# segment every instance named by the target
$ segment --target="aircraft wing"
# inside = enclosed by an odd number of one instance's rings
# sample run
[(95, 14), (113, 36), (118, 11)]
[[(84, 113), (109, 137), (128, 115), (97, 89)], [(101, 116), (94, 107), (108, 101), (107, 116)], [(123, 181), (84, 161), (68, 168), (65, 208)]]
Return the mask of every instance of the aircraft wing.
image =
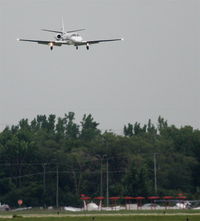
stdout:
[(84, 41), (77, 44), (80, 45), (85, 45), (90, 44), (88, 45), (93, 44), (97, 44), (102, 42), (106, 42), (117, 41), (124, 40), (122, 39), (106, 39), (104, 40), (96, 40)]
[(38, 40), (24, 39), (16, 39), (19, 41), (34, 42), (35, 43), (47, 45), (52, 44), (55, 46), (61, 46), (62, 44), (66, 44), (66, 41), (57, 41), (43, 40)]

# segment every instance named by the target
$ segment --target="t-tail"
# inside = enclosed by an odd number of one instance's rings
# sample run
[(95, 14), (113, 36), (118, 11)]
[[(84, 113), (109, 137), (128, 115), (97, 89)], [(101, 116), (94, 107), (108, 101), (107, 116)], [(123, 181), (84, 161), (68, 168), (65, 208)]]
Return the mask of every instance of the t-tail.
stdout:
[(50, 32), (62, 34), (66, 33), (64, 29), (64, 21), (62, 16), (61, 26), (62, 24), (61, 29), (60, 31), (56, 30), (46, 29), (42, 29), (40, 30)]
[(72, 33), (82, 31), (86, 29), (79, 29), (67, 31), (65, 31), (64, 25), (64, 21), (62, 16), (62, 23), (61, 30), (60, 31), (56, 30), (48, 29), (42, 29), (40, 30), (50, 32), (62, 34), (68, 33)]
[(62, 28), (61, 29), (62, 33), (65, 33), (64, 23), (63, 16), (62, 19)]

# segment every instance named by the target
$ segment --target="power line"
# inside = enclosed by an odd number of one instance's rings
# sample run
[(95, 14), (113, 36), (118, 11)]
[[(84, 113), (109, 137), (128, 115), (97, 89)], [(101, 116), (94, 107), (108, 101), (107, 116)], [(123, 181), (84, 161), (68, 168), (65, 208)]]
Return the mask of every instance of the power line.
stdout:
[[(45, 173), (43, 172), (37, 172), (39, 173), (27, 174), (18, 176), (2, 177), (0, 178), (3, 179), (17, 179), (27, 177), (35, 176), (39, 175), (43, 175)], [(71, 170), (73, 171), (59, 171), (59, 174), (72, 174), (74, 173), (79, 174), (85, 171), (75, 171)], [(108, 171), (108, 174), (121, 173), (125, 173), (128, 171), (124, 170), (117, 170), (115, 171)], [(53, 171), (51, 171), (45, 172), (46, 176), (48, 174), (56, 174), (57, 172), (57, 170)], [(93, 174), (99, 174), (99, 171), (91, 171), (89, 172), (86, 173)]]
[[(43, 166), (44, 164), (47, 165), (54, 165), (54, 166), (58, 165), (63, 166), (67, 166), (67, 164), (56, 162), (48, 162), (50, 163), (42, 162), (38, 162), (36, 163), (0, 163), (0, 166), (35, 166), (33, 165), (38, 166)], [(103, 159), (101, 160), (106, 162), (106, 159), (110, 160), (121, 159), (130, 159), (130, 157), (124, 156), (121, 156), (117, 157), (109, 157), (105, 159)], [(102, 159), (93, 159), (91, 160), (85, 160), (84, 163), (99, 161)], [(133, 153), (133, 155), (152, 155), (152, 153)], [(158, 154), (160, 153), (155, 153)]]

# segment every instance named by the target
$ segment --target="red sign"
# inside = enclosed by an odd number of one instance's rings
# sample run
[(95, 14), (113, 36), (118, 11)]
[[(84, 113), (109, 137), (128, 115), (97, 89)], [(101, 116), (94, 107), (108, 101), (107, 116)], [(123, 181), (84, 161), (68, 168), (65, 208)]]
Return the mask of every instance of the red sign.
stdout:
[(20, 207), (23, 203), (23, 201), (22, 200), (18, 200), (18, 204)]

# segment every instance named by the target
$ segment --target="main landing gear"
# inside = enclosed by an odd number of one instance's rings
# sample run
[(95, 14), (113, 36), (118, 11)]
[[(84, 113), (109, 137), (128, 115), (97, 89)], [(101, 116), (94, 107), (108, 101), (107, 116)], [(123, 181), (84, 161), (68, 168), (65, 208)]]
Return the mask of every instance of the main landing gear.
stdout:
[[(86, 44), (86, 49), (89, 50), (89, 44)], [(76, 46), (76, 50), (78, 50), (78, 46), (76, 44), (75, 48)]]
[(50, 46), (50, 50), (53, 50), (53, 42), (50, 42), (48, 45)]

